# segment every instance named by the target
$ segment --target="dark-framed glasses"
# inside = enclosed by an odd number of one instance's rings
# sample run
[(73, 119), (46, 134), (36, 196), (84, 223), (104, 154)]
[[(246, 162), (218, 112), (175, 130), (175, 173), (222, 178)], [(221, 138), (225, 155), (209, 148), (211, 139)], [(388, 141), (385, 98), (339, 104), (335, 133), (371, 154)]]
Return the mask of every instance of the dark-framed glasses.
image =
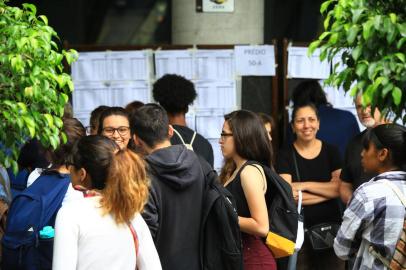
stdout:
[(131, 129), (127, 126), (121, 126), (117, 128), (110, 127), (106, 127), (102, 129), (104, 135), (110, 136), (114, 135), (115, 131), (117, 131), (119, 135), (124, 136), (128, 134), (130, 130)]
[(223, 140), (227, 138), (228, 137), (234, 136), (233, 135), (233, 133), (229, 133), (223, 132), (220, 134), (220, 138)]

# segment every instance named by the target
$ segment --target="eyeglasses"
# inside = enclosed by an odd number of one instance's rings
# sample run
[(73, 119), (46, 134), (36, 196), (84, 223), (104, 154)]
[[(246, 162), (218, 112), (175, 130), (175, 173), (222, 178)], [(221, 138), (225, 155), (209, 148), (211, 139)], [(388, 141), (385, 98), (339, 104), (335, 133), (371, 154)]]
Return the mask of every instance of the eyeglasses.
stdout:
[(220, 134), (220, 139), (224, 140), (228, 137), (233, 136), (233, 133), (229, 133), (223, 132)]
[(117, 128), (110, 127), (106, 127), (102, 129), (104, 135), (110, 136), (114, 135), (115, 131), (117, 131), (119, 135), (123, 136), (127, 135), (130, 129), (129, 127), (125, 126), (121, 126)]

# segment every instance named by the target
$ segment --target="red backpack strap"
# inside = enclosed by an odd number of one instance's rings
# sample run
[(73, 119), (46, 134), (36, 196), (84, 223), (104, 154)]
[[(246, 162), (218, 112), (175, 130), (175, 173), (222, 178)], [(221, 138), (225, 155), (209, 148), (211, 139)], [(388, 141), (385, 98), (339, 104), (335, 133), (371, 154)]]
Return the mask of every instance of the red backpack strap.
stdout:
[(136, 253), (136, 258), (138, 255), (139, 247), (139, 243), (137, 234), (131, 222), (127, 222), (127, 224), (130, 230), (133, 237)]

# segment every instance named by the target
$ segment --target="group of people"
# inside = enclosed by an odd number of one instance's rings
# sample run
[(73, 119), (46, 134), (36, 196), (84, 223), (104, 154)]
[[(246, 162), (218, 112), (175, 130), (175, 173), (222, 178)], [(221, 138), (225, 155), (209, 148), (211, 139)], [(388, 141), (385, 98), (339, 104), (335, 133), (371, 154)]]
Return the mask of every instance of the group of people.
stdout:
[[(185, 115), (196, 96), (193, 83), (179, 75), (165, 75), (153, 85), (153, 97), (159, 104), (131, 103), (126, 108), (101, 106), (92, 111), (89, 127), (85, 128), (77, 119), (64, 118), (64, 130), (68, 141), (53, 151), (46, 151), (40, 156), (46, 160), (38, 171), (35, 163), (27, 165), (29, 183), (27, 189), (33, 189), (39, 184), (44, 173), (54, 172), (60, 175), (68, 175), (71, 180), (56, 217), (52, 269), (201, 269), (200, 239), (202, 207), (204, 198), (205, 176), (202, 167), (213, 166), (213, 151), (209, 142), (199, 134), (187, 127)], [(367, 129), (360, 134), (356, 121), (344, 113), (349, 120), (331, 119), (341, 114), (328, 105), (323, 91), (316, 81), (301, 84), (296, 90), (307, 94), (300, 97), (296, 91), (291, 123), (291, 139), (278, 151), (273, 152), (271, 131), (276, 127), (269, 116), (245, 110), (238, 110), (225, 115), (219, 141), (224, 159), (224, 164), (218, 179), (234, 198), (241, 233), (244, 269), (286, 269), (288, 262), (276, 259), (263, 241), (270, 229), (266, 195), (269, 189), (263, 166), (272, 168), (291, 186), (294, 200), (303, 205), (301, 210), (307, 235), (323, 226), (331, 231), (330, 239), (320, 246), (311, 236), (306, 236), (295, 265), (296, 269), (345, 269), (344, 260), (352, 259), (346, 265), (351, 269), (385, 269), (382, 263), (369, 251), (371, 247), (384, 257), (389, 258), (393, 252), (403, 226), (406, 209), (383, 180), (390, 181), (406, 195), (406, 129), (402, 126), (386, 122), (375, 108), (373, 115), (369, 106), (362, 105), (361, 95), (355, 99), (358, 118)], [(334, 139), (329, 141), (329, 129)], [(341, 121), (339, 130), (334, 128)]]

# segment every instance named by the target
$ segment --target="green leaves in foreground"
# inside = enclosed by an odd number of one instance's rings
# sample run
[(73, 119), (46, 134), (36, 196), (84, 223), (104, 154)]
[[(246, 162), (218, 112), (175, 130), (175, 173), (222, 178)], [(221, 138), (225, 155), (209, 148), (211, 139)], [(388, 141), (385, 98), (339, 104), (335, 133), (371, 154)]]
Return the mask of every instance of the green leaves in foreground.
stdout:
[(44, 15), (37, 16), (35, 6), (31, 4), (23, 4), (22, 8), (8, 6), (5, 0), (0, 0), (0, 144), (2, 148), (0, 152), (0, 164), (17, 169), (17, 159), (20, 146), (29, 138), (37, 138), (46, 147), (56, 148), (63, 137), (61, 133), (64, 106), (68, 100), (68, 96), (73, 90), (73, 84), (69, 75), (64, 72), (64, 60), (69, 64), (77, 59), (77, 54), (74, 50), (66, 51), (60, 51), (56, 42), (59, 38)]
[(320, 10), (325, 18), (324, 22), (325, 32), (320, 35), (318, 39), (311, 43), (309, 47), (309, 55), (320, 47), (320, 59), (334, 62), (333, 59), (338, 59), (344, 64), (344, 68), (338, 69), (339, 64), (334, 66), (332, 75), (328, 78), (327, 83), (337, 87), (342, 87), (352, 95), (362, 94), (364, 102), (378, 108), (386, 114), (393, 113), (398, 118), (404, 116), (406, 105), (406, 5), (404, 0), (328, 0), (323, 3)]

